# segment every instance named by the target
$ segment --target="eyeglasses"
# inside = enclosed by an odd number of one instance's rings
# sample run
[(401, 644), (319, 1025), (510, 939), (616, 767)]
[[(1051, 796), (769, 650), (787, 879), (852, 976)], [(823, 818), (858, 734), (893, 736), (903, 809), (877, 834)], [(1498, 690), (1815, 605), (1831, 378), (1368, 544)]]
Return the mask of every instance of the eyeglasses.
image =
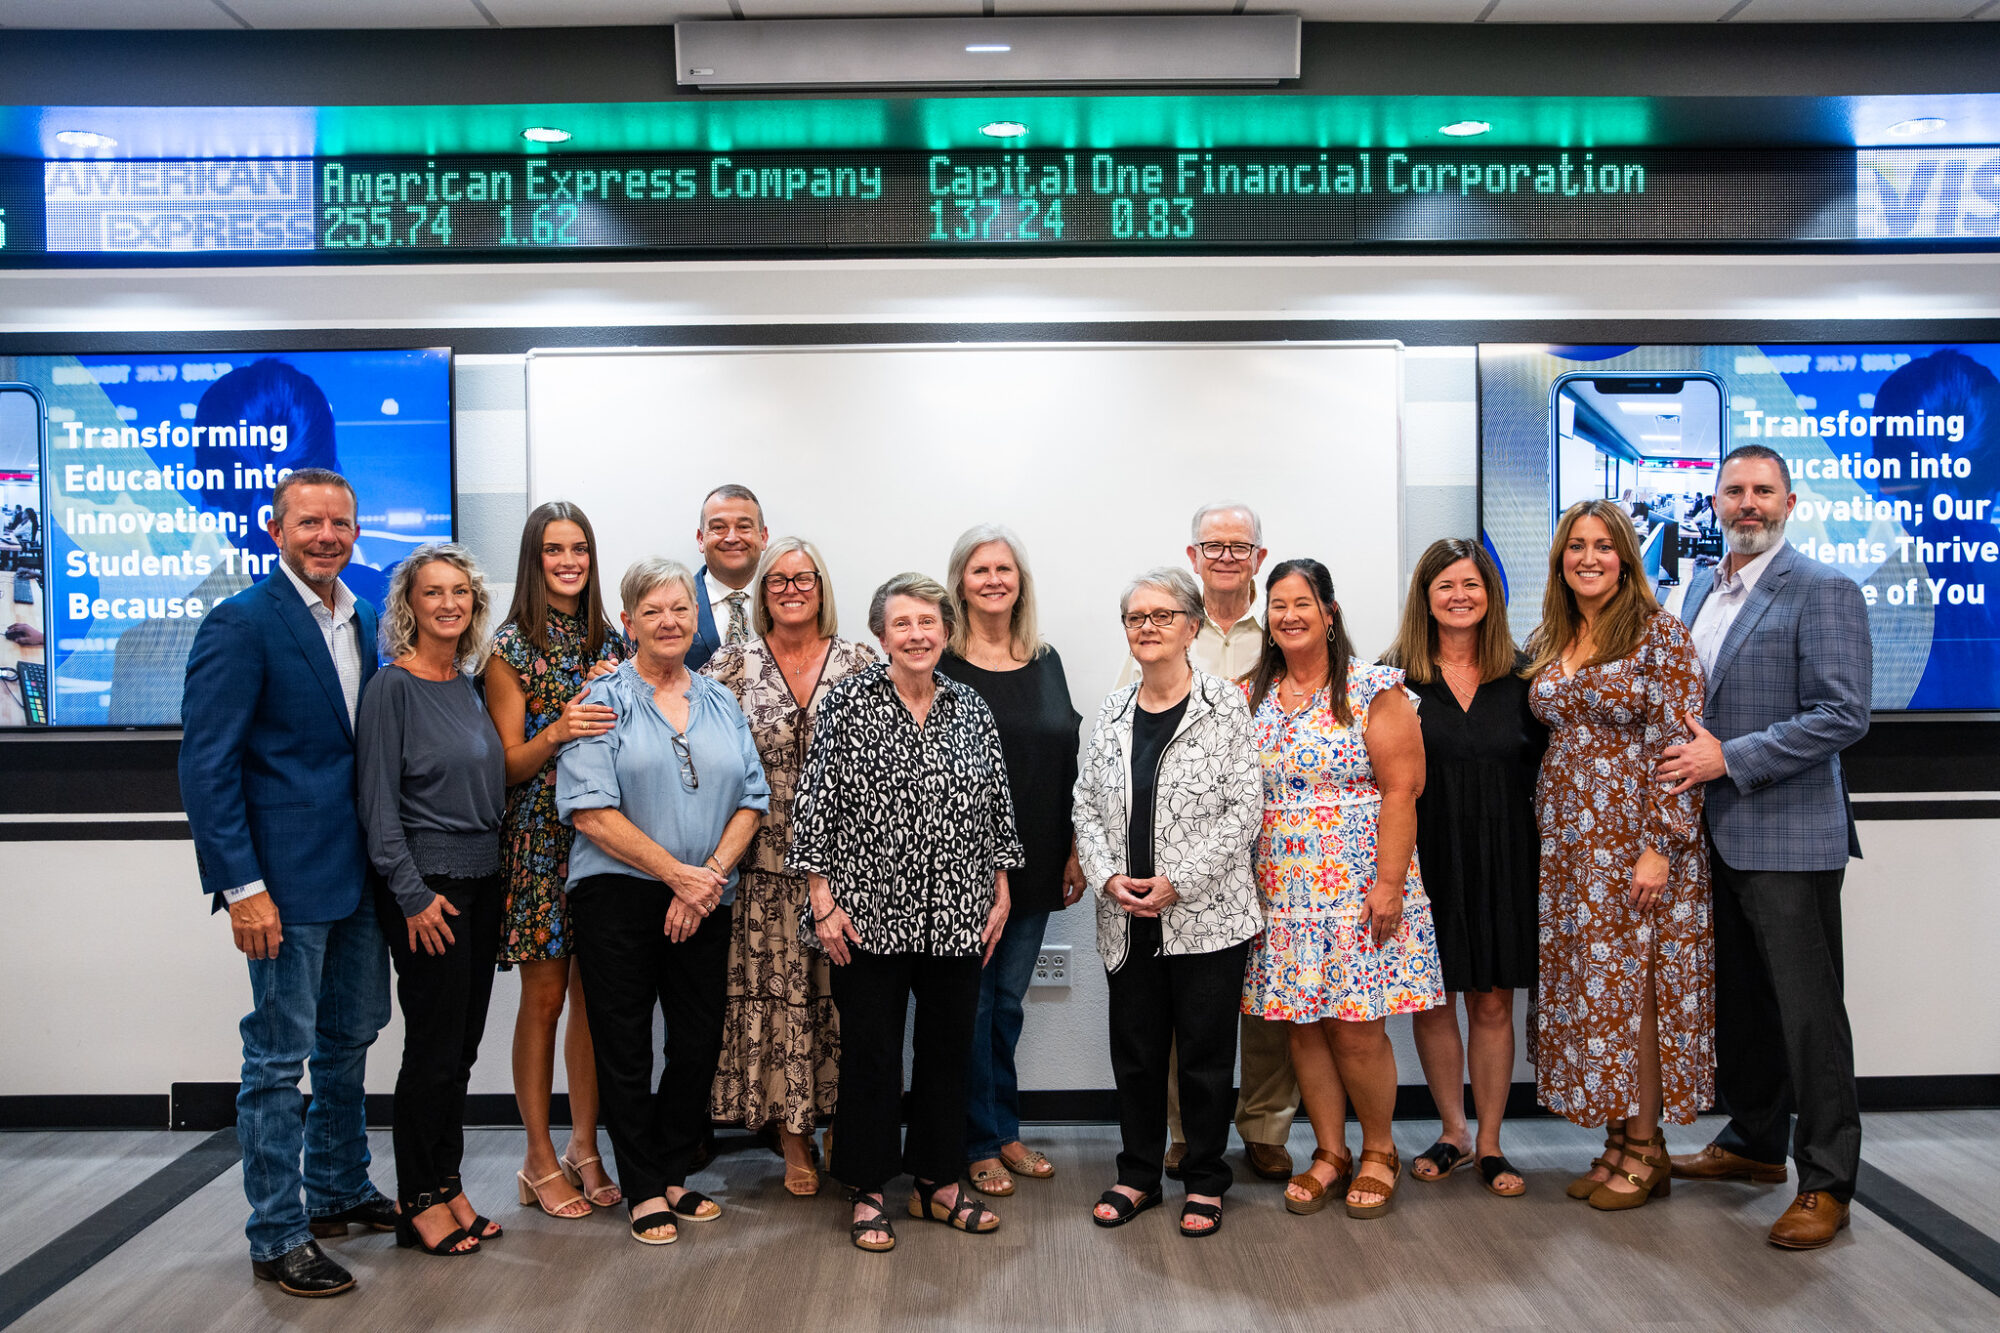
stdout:
[(690, 748), (684, 736), (674, 733), (670, 738), (673, 749), (681, 765), (680, 777), (683, 784), (691, 792), (699, 789), (699, 780)]
[(820, 576), (816, 570), (807, 570), (791, 576), (773, 571), (764, 578), (764, 586), (768, 592), (775, 595), (783, 593), (789, 585), (795, 588), (802, 593), (810, 593), (815, 591)]
[(1203, 558), (1213, 562), (1222, 560), (1225, 556), (1240, 561), (1246, 561), (1254, 554), (1257, 548), (1253, 543), (1241, 542), (1204, 542), (1196, 544), (1196, 548)]
[(1149, 623), (1159, 629), (1170, 628), (1176, 618), (1190, 614), (1183, 610), (1163, 610), (1146, 613), (1133, 613), (1123, 614), (1120, 618), (1125, 628), (1130, 631), (1136, 631)]

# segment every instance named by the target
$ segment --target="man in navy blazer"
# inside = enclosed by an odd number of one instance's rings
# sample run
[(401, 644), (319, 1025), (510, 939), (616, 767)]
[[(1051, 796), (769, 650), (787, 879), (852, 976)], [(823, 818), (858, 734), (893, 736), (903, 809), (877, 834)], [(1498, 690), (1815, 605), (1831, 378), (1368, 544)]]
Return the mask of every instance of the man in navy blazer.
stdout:
[[(204, 891), (228, 911), (235, 944), (247, 956), (253, 1004), (241, 1025), (244, 1059), (236, 1118), (251, 1216), (247, 1225), (254, 1275), (296, 1296), (334, 1296), (355, 1286), (353, 1276), (319, 1249), (314, 1236), (344, 1234), (350, 1222), (385, 1231), (394, 1227), (394, 1207), (370, 1181), (364, 1107), (365, 1054), (389, 1015), (389, 961), (367, 886), (368, 867), (356, 808), (353, 718), (361, 691), (376, 668), (376, 616), (341, 580), (358, 531), (354, 491), (338, 473), (307, 467), (278, 482), (268, 529), (279, 557), (262, 581), (218, 604), (202, 621), (186, 665), (179, 777)], [(302, 1118), (300, 1076), (310, 1060), (314, 1098)]]
[(714, 489), (702, 501), (696, 538), (703, 563), (696, 576), (698, 587), (696, 633), (685, 660), (689, 670), (698, 670), (722, 645), (757, 639), (753, 620), (757, 591), (749, 586), (769, 538), (759, 500), (748, 487), (727, 483)]
[(1850, 1029), (1844, 1005), (1840, 892), (1848, 857), (1860, 854), (1838, 754), (1866, 734), (1870, 718), (1872, 651), (1865, 601), (1856, 582), (1788, 547), (1782, 535), (1795, 501), (1785, 460), (1768, 447), (1748, 444), (1731, 452), (1718, 471), (1713, 506), (1729, 550), (1722, 564), (1693, 576), (1681, 611), (1707, 675), (1706, 719), (1688, 719), (1694, 740), (1665, 750), (1659, 776), (1676, 794), (1702, 781), (1710, 846), (1716, 950), (1718, 1101), (1730, 1122), (1703, 1150), (1671, 1159), (1676, 1178), (1784, 1181), (1788, 1146), (1799, 1164), (1799, 1194), (1768, 1235), (1772, 1244), (1793, 1250), (1823, 1247), (1845, 1225), (1859, 1163), (1861, 1132)]

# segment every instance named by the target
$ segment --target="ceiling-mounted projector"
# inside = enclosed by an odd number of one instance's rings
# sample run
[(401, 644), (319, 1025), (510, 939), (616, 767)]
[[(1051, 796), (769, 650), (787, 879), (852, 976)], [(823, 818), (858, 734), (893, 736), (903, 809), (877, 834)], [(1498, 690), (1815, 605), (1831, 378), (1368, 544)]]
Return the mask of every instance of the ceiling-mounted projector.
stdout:
[(674, 28), (678, 84), (709, 89), (821, 89), (1148, 85), (1270, 85), (1300, 76), (1300, 19), (1294, 15), (1119, 16), (988, 19), (843, 19), (680, 22)]

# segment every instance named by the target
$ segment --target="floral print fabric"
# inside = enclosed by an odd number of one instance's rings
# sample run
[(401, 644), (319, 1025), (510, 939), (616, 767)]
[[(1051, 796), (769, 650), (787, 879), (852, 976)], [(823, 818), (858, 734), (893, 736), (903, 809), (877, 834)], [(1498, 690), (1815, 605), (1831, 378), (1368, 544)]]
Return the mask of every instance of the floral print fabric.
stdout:
[[(568, 958), (573, 948), (565, 892), (573, 830), (558, 820), (555, 799), (556, 760), (553, 756), (530, 780), (508, 789), (502, 827), (502, 872), (508, 889), (500, 959), (502, 965)], [(548, 652), (538, 651), (514, 622), (503, 626), (495, 637), (492, 653), (519, 674), (525, 695), (524, 739), (531, 739), (558, 718), (564, 705), (583, 688), (589, 663), (585, 662), (585, 624), (581, 618), (550, 608), (546, 630)], [(595, 659), (615, 663), (624, 660), (623, 639), (613, 630)]]
[(1432, 916), (1414, 851), (1406, 877), (1403, 918), (1395, 934), (1378, 948), (1359, 922), (1364, 897), (1376, 882), (1381, 797), (1364, 742), (1371, 703), (1381, 690), (1402, 687), (1402, 671), (1351, 661), (1345, 681), (1354, 724), (1343, 728), (1334, 716), (1324, 688), (1292, 715), (1285, 714), (1273, 688), (1251, 718), (1261, 761), (1264, 809), (1253, 860), (1267, 928), (1252, 940), (1242, 1000), (1244, 1014), (1299, 1024), (1328, 1018), (1365, 1021), (1428, 1009), (1444, 1002)]
[(824, 667), (805, 708), (801, 708), (769, 649), (760, 642), (722, 647), (701, 669), (735, 694), (746, 717), (771, 789), (770, 807), (743, 862), (727, 962), (722, 1050), (710, 1100), (711, 1118), (756, 1129), (770, 1122), (804, 1135), (836, 1109), (840, 1034), (826, 956), (805, 946), (800, 937), (801, 922), (809, 923), (807, 879), (783, 870), (797, 785), (811, 739), (817, 705), (830, 686), (876, 661), (869, 647), (837, 638), (829, 643)]
[[(1636, 1114), (1639, 1107), (1638, 1038), (1648, 977), (1656, 999), (1665, 1120), (1685, 1124), (1714, 1099), (1713, 947), (1709, 871), (1701, 827), (1701, 786), (1670, 798), (1653, 773), (1665, 747), (1691, 738), (1683, 717), (1702, 712), (1705, 683), (1691, 640), (1678, 620), (1662, 611), (1653, 618), (1638, 648), (1625, 659), (1582, 668), (1566, 679), (1559, 661), (1542, 670), (1531, 683), (1531, 708), (1551, 732), (1536, 791), (1540, 837), (1540, 975), (1528, 1041), (1541, 1102), (1578, 1125), (1598, 1126)], [(1665, 894), (1650, 912), (1629, 902), (1634, 862), (1645, 847), (1664, 854), (1670, 863)]]

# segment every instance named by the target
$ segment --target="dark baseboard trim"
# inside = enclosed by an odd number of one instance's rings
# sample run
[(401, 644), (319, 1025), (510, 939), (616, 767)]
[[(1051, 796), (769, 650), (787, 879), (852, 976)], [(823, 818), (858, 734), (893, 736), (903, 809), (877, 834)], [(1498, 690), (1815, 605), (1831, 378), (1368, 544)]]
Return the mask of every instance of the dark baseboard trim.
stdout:
[(1853, 1202), (1863, 1205), (1930, 1252), (1994, 1295), (2000, 1295), (2000, 1242), (1863, 1159), (1859, 1167)]
[[(0, 1130), (144, 1129), (215, 1130), (233, 1126), (236, 1083), (174, 1083), (171, 1095), (78, 1095), (0, 1096)], [(1864, 1077), (1857, 1080), (1860, 1106), (1870, 1112), (2000, 1108), (2000, 1074)], [(1023, 1090), (1022, 1119), (1037, 1123), (1107, 1124), (1116, 1122), (1115, 1093), (1106, 1089)], [(512, 1094), (473, 1094), (468, 1100), (466, 1123), (474, 1127), (517, 1127), (522, 1123)], [(1436, 1105), (1424, 1085), (1401, 1085), (1394, 1113), (1399, 1120), (1436, 1119)], [(1521, 1119), (1549, 1115), (1536, 1101), (1532, 1083), (1516, 1083), (1510, 1091), (1507, 1114)], [(377, 1093), (366, 1098), (369, 1124), (387, 1127), (393, 1112), (391, 1096)], [(551, 1122), (566, 1125), (570, 1116), (566, 1094), (552, 1097)]]
[(191, 830), (185, 819), (144, 821), (38, 821), (0, 822), (0, 842), (59, 842), (76, 841), (191, 840)]

